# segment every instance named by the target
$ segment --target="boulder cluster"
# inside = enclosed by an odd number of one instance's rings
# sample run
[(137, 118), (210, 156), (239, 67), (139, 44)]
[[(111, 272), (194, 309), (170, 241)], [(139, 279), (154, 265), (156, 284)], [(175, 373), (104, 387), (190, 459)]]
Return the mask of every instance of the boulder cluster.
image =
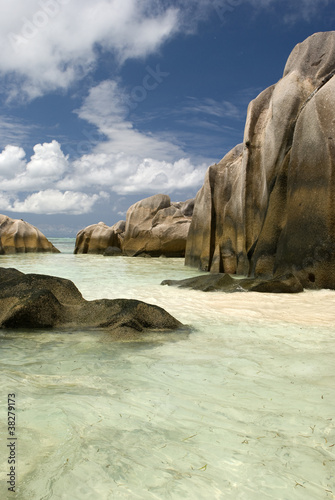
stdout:
[(138, 256), (147, 256), (158, 257), (162, 255), (169, 257), (184, 257), (187, 238), (193, 212), (194, 200), (189, 200), (185, 202), (171, 202), (170, 197), (162, 194), (158, 194), (135, 203), (127, 210), (126, 221), (121, 221), (110, 227), (102, 222), (86, 227), (77, 234), (75, 250), (76, 254), (90, 253), (103, 254), (107, 256), (115, 255)]

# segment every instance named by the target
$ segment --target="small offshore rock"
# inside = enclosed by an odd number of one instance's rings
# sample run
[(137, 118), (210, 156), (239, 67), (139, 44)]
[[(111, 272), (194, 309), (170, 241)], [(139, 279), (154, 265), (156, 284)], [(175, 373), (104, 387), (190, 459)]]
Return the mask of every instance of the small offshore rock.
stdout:
[(182, 280), (164, 280), (160, 285), (176, 286), (182, 288), (189, 288), (206, 292), (217, 291), (222, 291), (226, 293), (243, 292), (249, 291), (267, 293), (299, 293), (303, 291), (303, 287), (298, 278), (291, 273), (278, 277), (266, 280), (262, 280), (258, 278), (233, 278), (227, 274), (220, 273), (216, 274), (207, 274)]

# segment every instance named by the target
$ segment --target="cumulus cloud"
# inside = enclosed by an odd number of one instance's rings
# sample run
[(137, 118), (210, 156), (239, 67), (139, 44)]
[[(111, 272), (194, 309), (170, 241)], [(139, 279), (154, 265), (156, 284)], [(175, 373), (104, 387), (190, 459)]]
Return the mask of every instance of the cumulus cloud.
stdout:
[(5, 179), (10, 179), (14, 177), (24, 171), (25, 167), (25, 163), (24, 159), (26, 155), (23, 149), (20, 147), (9, 145), (7, 145), (0, 155), (0, 181), (3, 181)]
[(116, 154), (96, 153), (98, 154), (86, 155), (73, 163), (71, 172), (56, 184), (59, 189), (84, 189), (88, 186), (111, 191), (120, 194), (150, 193), (182, 191), (197, 188), (202, 184), (208, 164), (204, 162), (198, 165), (194, 165), (189, 158), (177, 160), (173, 162), (130, 156), (124, 153)]
[(98, 194), (89, 195), (84, 193), (69, 191), (63, 192), (56, 190), (49, 189), (47, 190), (38, 192), (28, 196), (24, 201), (22, 201), (8, 197), (8, 195), (0, 196), (0, 209), (9, 211), (42, 214), (72, 214), (76, 215), (88, 213), (92, 210), (93, 206), (99, 199), (108, 197), (107, 193), (102, 192)]
[(159, 191), (164, 192), (183, 191), (187, 189), (191, 189), (201, 185), (203, 181), (208, 165), (205, 163), (196, 166), (188, 159), (181, 159), (172, 163), (164, 161), (159, 161), (148, 158), (141, 161), (129, 176), (126, 183), (123, 178), (119, 180), (119, 183), (114, 185), (114, 190), (120, 194), (126, 194), (140, 192), (149, 192), (154, 193)]
[(62, 88), (66, 89), (74, 82), (80, 79), (95, 67), (101, 50), (111, 52), (120, 65), (130, 58), (144, 57), (156, 50), (176, 31), (178, 24), (178, 9), (171, 7), (163, 8), (161, 3), (154, 0), (95, 0), (93, 4), (92, 0), (17, 0), (0, 4), (0, 40), (2, 48), (0, 55), (0, 73), (10, 75), (5, 87), (10, 99), (18, 98), (21, 92), (26, 98), (31, 99), (51, 90)]
[[(122, 151), (105, 153), (95, 152), (70, 162), (64, 155), (60, 146), (55, 140), (52, 143), (34, 146), (35, 153), (27, 164), (24, 160), (25, 154), (21, 148), (8, 146), (0, 156), (0, 169), (2, 156), (7, 160), (1, 183), (0, 209), (9, 211), (51, 214), (56, 213), (80, 214), (87, 213), (100, 201), (105, 200), (113, 193), (118, 195), (141, 194), (167, 193), (180, 192), (197, 189), (202, 183), (208, 164), (204, 162), (195, 164), (189, 158), (185, 158), (169, 161), (129, 154)], [(139, 141), (142, 134), (137, 132)]]
[(18, 148), (14, 146), (7, 146), (0, 157), (0, 163), (2, 156), (5, 167), (10, 161), (11, 169), (11, 174), (3, 178), (1, 184), (1, 189), (9, 191), (34, 191), (48, 186), (59, 179), (68, 168), (68, 161), (61, 149), (60, 144), (54, 140), (50, 143), (38, 144), (34, 146), (34, 153), (28, 163), (23, 161), (25, 154), (22, 148)]
[[(35, 145), (30, 161), (26, 161), (24, 149), (14, 146), (7, 146), (0, 156), (1, 188), (3, 192), (0, 202), (2, 209), (13, 211), (41, 213), (68, 213), (75, 214), (86, 213), (91, 210), (99, 200), (106, 198), (107, 194), (129, 195), (138, 193), (143, 198), (143, 193), (150, 194), (161, 192), (169, 193), (196, 190), (202, 183), (208, 163), (201, 161), (193, 161), (185, 155), (182, 149), (169, 140), (154, 134), (143, 133), (135, 128), (129, 117), (127, 95), (120, 83), (114, 80), (108, 80), (103, 82), (90, 90), (80, 109), (76, 111), (79, 117), (97, 128), (97, 135), (105, 137), (104, 141), (95, 143), (91, 153), (71, 160), (63, 152), (58, 141)], [(149, 90), (163, 75), (159, 68), (148, 72), (150, 79), (144, 79)]]

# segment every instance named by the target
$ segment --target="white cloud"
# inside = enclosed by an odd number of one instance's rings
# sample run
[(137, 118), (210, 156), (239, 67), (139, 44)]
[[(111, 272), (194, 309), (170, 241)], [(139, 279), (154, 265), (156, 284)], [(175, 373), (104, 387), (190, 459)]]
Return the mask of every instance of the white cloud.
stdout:
[(22, 159), (25, 155), (24, 151), (20, 148), (11, 146), (7, 146), (0, 157), (0, 163), (2, 155), (6, 166), (6, 158), (8, 162), (9, 152), (8, 148), (11, 148), (11, 161), (12, 175), (8, 175), (2, 179), (1, 186), (1, 190), (14, 191), (34, 191), (52, 186), (53, 183), (61, 178), (69, 166), (67, 158), (64, 155), (58, 142), (54, 140), (50, 143), (38, 144), (34, 146), (34, 154), (27, 164)]
[[(96, 126), (100, 134), (104, 134), (106, 140), (98, 144), (93, 150), (92, 154), (85, 155), (73, 162), (71, 171), (56, 185), (60, 189), (83, 189), (88, 186), (95, 186), (110, 190), (119, 194), (139, 193), (170, 192), (191, 189), (196, 189), (202, 184), (205, 172), (208, 166), (208, 162), (191, 161), (180, 147), (158, 134), (146, 134), (137, 130), (129, 119), (129, 107), (136, 104), (132, 100), (131, 91), (128, 95), (116, 80), (109, 80), (103, 82), (91, 89), (81, 108), (76, 111), (79, 117)], [(158, 67), (154, 71), (147, 73), (152, 79), (143, 79), (149, 89), (155, 81), (152, 75), (156, 75), (157, 84), (164, 73)], [(215, 103), (211, 101), (212, 111)]]
[(25, 167), (25, 163), (24, 159), (26, 155), (25, 154), (24, 150), (20, 147), (9, 145), (7, 145), (0, 155), (0, 180), (12, 178), (24, 171)]
[(113, 53), (120, 64), (130, 58), (143, 57), (159, 49), (162, 43), (174, 33), (178, 25), (178, 10), (173, 8), (162, 8), (161, 3), (154, 0), (103, 0), (20, 0), (9, 2), (1, 2), (0, 7), (0, 40), (2, 49), (0, 55), (0, 73), (12, 75), (5, 87), (10, 99), (19, 98), (21, 92), (27, 98), (31, 99), (51, 90), (62, 88), (66, 89), (75, 81), (80, 79), (95, 67), (99, 56), (99, 49)]
[[(99, 130), (108, 140), (99, 144), (95, 149), (95, 153), (122, 153), (127, 150), (127, 155), (131, 156), (145, 157), (149, 156), (155, 159), (161, 159), (174, 160), (184, 155), (183, 151), (173, 143), (160, 138), (158, 134), (144, 134), (135, 129), (128, 118), (129, 112), (131, 107), (137, 104), (132, 98), (132, 90), (128, 95), (116, 80), (108, 80), (102, 82), (98, 85), (90, 90), (88, 95), (80, 109), (76, 111), (79, 117), (96, 126)], [(154, 81), (152, 75), (148, 74), (152, 80), (146, 80), (148, 88), (159, 83)], [(158, 68), (158, 76), (155, 78), (163, 80), (159, 75), (164, 73)], [(150, 90), (146, 90), (142, 85), (136, 88), (142, 87), (146, 93), (142, 96), (146, 96)], [(157, 68), (151, 72), (157, 72)]]
[[(111, 150), (107, 153), (97, 151), (70, 162), (64, 155), (58, 142), (39, 144), (34, 147), (34, 154), (28, 163), (24, 161), (25, 154), (22, 148), (8, 146), (0, 156), (0, 170), (2, 157), (4, 161), (3, 176), (1, 182), (0, 210), (48, 214), (59, 213), (81, 214), (89, 212), (101, 198), (105, 199), (109, 193), (116, 193), (120, 195), (164, 192), (169, 193), (199, 189), (209, 163), (205, 162), (194, 164), (188, 157), (171, 161), (122, 152), (113, 152), (114, 144), (111, 139), (104, 147)], [(167, 150), (174, 147), (169, 143), (164, 144), (151, 136), (150, 144), (157, 149), (162, 148), (162, 157), (168, 156)], [(140, 150), (146, 150), (147, 138), (138, 131), (134, 131)], [(33, 193), (27, 196), (27, 192)]]
[(204, 162), (199, 165), (194, 165), (189, 158), (177, 160), (173, 162), (130, 156), (124, 153), (116, 154), (96, 153), (98, 154), (86, 155), (73, 163), (71, 172), (62, 180), (56, 184), (59, 189), (87, 189), (88, 185), (92, 188), (108, 190), (119, 194), (149, 193), (182, 191), (190, 189), (197, 189), (202, 184), (208, 164)]
[(114, 185), (114, 190), (119, 194), (126, 194), (140, 192), (150, 192), (155, 193), (159, 192), (170, 193), (174, 191), (182, 191), (200, 186), (203, 182), (204, 176), (209, 164), (204, 163), (195, 167), (189, 159), (181, 159), (172, 163), (164, 161), (158, 161), (151, 158), (147, 158), (138, 163), (132, 173), (125, 179), (124, 177), (120, 179), (118, 184)]
[(225, 117), (238, 119), (241, 118), (241, 112), (237, 106), (230, 102), (225, 100), (217, 101), (211, 98), (196, 99), (192, 97), (188, 97), (188, 103), (180, 110), (184, 113), (194, 113), (208, 115), (218, 118), (223, 118)]
[[(177, 191), (197, 190), (202, 183), (209, 162), (192, 162), (184, 153), (182, 149), (158, 134), (144, 134), (134, 127), (128, 116), (129, 111), (125, 103), (125, 92), (118, 82), (109, 80), (91, 89), (77, 113), (80, 118), (96, 126), (99, 136), (103, 135), (106, 139), (94, 146), (91, 153), (71, 161), (64, 154), (59, 143), (55, 140), (50, 143), (38, 144), (34, 147), (34, 153), (28, 162), (24, 159), (25, 155), (23, 149), (9, 145), (0, 156), (4, 163), (1, 188), (5, 194), (2, 198), (1, 206), (9, 211), (44, 213), (87, 213), (106, 192), (122, 195), (150, 193), (164, 192), (170, 194)], [(149, 90), (161, 78), (162, 73), (158, 67), (144, 80)], [(7, 193), (13, 193), (9, 198)]]
[(104, 199), (108, 196), (106, 193), (102, 192), (98, 194), (89, 195), (84, 193), (70, 191), (62, 192), (58, 190), (48, 189), (50, 190), (41, 191), (28, 196), (24, 201), (20, 201), (17, 199), (10, 199), (8, 195), (0, 196), (0, 209), (9, 211), (30, 213), (43, 214), (71, 214), (78, 215), (87, 213), (91, 211), (95, 203), (100, 199)]
[(46, 177), (51, 178), (58, 178), (65, 172), (68, 166), (67, 158), (64, 155), (58, 142), (54, 140), (50, 143), (39, 144), (34, 147), (34, 154), (27, 166), (27, 174), (33, 178), (42, 178)]

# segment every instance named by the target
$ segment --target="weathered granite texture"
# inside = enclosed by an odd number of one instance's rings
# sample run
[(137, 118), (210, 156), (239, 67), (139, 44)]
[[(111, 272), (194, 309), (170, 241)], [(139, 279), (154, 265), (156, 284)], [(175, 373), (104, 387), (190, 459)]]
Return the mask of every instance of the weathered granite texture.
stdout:
[(187, 237), (191, 221), (193, 210), (193, 200), (189, 200), (185, 202), (171, 203), (170, 197), (166, 195), (158, 194), (137, 202), (127, 210), (126, 225), (122, 246), (123, 254), (130, 256), (136, 256), (144, 253), (153, 256), (157, 256), (164, 255), (168, 257), (184, 257)]
[(120, 255), (119, 249), (123, 255), (132, 256), (146, 255), (154, 257), (164, 255), (168, 257), (184, 257), (187, 237), (193, 212), (194, 200), (188, 200), (184, 202), (171, 202), (170, 197), (166, 195), (158, 194), (140, 201), (131, 206), (127, 212), (126, 221), (121, 221), (111, 227), (102, 222), (87, 227), (79, 232), (76, 239), (75, 253), (99, 253), (107, 256)]
[(0, 214), (0, 254), (26, 253), (31, 252), (46, 252), (59, 253), (59, 251), (37, 228), (26, 222), (21, 219), (12, 219), (5, 215)]
[(110, 227), (103, 222), (91, 225), (81, 230), (77, 235), (74, 253), (77, 254), (87, 254), (85, 253), (103, 254), (108, 247), (113, 247), (120, 248), (123, 234), (125, 227), (125, 221), (121, 221)]
[(78, 328), (105, 328), (115, 336), (119, 337), (132, 335), (151, 330), (169, 331), (178, 329), (183, 325), (162, 308), (136, 300), (119, 299), (111, 300), (106, 299), (86, 301), (73, 283), (69, 280), (51, 276), (35, 274), (25, 274), (15, 269), (0, 268), (0, 328), (25, 328), (51, 328), (55, 327)]
[(186, 264), (216, 273), (233, 273), (267, 278), (292, 272), (306, 288), (335, 288), (335, 77), (335, 31), (315, 34), (296, 46), (288, 59), (282, 79), (276, 84), (262, 92), (248, 107), (243, 144), (237, 146), (222, 159), (219, 164), (211, 166), (207, 172), (204, 184), (197, 196), (186, 248)]

